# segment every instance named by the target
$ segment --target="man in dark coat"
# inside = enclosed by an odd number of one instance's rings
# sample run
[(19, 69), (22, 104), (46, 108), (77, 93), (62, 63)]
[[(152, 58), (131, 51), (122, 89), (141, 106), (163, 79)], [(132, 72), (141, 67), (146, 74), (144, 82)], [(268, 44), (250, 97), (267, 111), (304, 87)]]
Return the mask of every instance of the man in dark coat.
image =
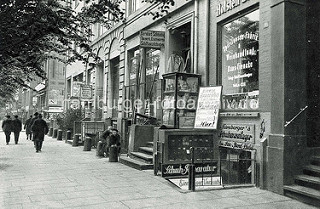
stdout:
[(34, 116), (31, 120), (29, 125), (31, 130), (31, 138), (29, 138), (33, 141), (34, 141), (32, 137), (33, 137), (32, 133), (32, 129), (31, 128), (33, 124), (35, 121), (36, 119), (37, 121), (39, 113), (37, 111), (36, 113), (35, 111)]
[(13, 116), (16, 118), (13, 120), (12, 121), (12, 132), (14, 132), (15, 145), (16, 144), (18, 144), (19, 136), (22, 129), (22, 122), (18, 119), (18, 115)]
[(31, 123), (32, 119), (32, 115), (30, 115), (30, 118), (26, 120), (24, 127), (25, 131), (26, 129), (27, 141), (28, 139), (32, 140), (31, 135), (32, 137), (31, 125), (32, 125)]
[(5, 133), (6, 137), (6, 144), (8, 145), (10, 141), (10, 137), (12, 129), (12, 121), (9, 114), (8, 116), (7, 114), (6, 118), (8, 118), (4, 120), (2, 124), (2, 129)]
[(38, 117), (38, 119), (34, 121), (33, 126), (32, 124), (31, 128), (33, 135), (33, 139), (35, 144), (36, 152), (41, 152), (42, 144), (43, 143), (45, 134), (47, 134), (49, 129), (48, 128), (46, 121), (43, 120), (41, 114), (39, 114)]
[(112, 128), (111, 131), (111, 133), (109, 141), (109, 147), (113, 146), (117, 146), (118, 152), (119, 154), (121, 150), (121, 147), (120, 136), (118, 130), (114, 128)]

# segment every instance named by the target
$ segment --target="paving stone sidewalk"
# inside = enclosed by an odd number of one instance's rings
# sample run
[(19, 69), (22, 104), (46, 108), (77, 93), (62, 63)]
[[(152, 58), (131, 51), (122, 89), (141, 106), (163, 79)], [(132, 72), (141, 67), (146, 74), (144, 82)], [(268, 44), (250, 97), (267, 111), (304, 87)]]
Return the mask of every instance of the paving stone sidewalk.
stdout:
[(139, 171), (118, 163), (108, 162), (108, 158), (99, 158), (95, 156), (95, 150), (84, 152), (82, 147), (73, 147), (63, 141), (59, 141), (46, 136), (41, 153), (36, 153), (32, 142), (26, 140), (25, 133), (21, 133), (19, 144), (10, 143), (6, 146), (4, 133), (0, 131), (0, 208), (5, 209), (24, 208), (22, 209), (37, 208), (41, 209), (48, 208), (130, 208), (185, 208), (259, 208), (277, 208), (300, 209), (315, 208), (289, 198), (256, 188), (248, 188), (217, 190), (185, 193), (181, 192), (164, 179), (158, 176), (154, 176), (152, 171)]

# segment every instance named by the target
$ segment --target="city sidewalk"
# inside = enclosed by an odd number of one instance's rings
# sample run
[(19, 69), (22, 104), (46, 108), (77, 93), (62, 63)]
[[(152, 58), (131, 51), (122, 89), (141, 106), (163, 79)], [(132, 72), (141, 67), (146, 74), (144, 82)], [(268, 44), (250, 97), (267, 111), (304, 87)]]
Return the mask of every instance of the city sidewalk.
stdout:
[(183, 193), (162, 178), (153, 175), (153, 171), (139, 171), (118, 163), (111, 163), (105, 158), (99, 158), (95, 156), (95, 150), (88, 152), (82, 151), (83, 147), (74, 147), (61, 141), (46, 136), (41, 153), (36, 153), (31, 141), (27, 141), (24, 131), (21, 134), (19, 144), (15, 145), (12, 139), (9, 145), (5, 145), (5, 138), (4, 133), (0, 132), (0, 209), (24, 208), (108, 208), (203, 208), (276, 208), (301, 209), (314, 208), (289, 198), (256, 188), (230, 189)]

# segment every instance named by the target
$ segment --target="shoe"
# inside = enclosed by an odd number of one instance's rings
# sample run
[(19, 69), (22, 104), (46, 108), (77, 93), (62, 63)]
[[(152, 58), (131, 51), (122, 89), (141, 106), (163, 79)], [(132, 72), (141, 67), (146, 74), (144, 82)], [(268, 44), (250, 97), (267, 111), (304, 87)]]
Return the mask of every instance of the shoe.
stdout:
[(9, 142), (5, 143), (8, 145), (9, 145)]
[(37, 153), (40, 151), (36, 150)]

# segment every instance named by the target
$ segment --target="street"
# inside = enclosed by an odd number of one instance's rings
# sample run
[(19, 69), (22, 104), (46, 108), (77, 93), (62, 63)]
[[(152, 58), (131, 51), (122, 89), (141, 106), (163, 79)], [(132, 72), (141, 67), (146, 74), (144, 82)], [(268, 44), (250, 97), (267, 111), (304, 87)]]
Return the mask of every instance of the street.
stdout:
[(17, 208), (129, 208), (252, 208), (282, 208), (299, 209), (314, 208), (292, 199), (257, 188), (244, 188), (206, 191), (198, 192), (182, 192), (159, 176), (154, 176), (152, 171), (139, 171), (121, 164), (109, 162), (107, 158), (100, 158), (96, 157), (94, 148), (91, 152), (84, 152), (82, 147), (73, 147), (63, 141), (59, 141), (46, 136), (41, 153), (36, 153), (32, 142), (26, 140), (25, 132), (21, 133), (19, 144), (15, 145), (11, 136), (10, 144), (6, 146), (4, 133), (0, 132), (0, 204), (0, 208), (6, 209)]

